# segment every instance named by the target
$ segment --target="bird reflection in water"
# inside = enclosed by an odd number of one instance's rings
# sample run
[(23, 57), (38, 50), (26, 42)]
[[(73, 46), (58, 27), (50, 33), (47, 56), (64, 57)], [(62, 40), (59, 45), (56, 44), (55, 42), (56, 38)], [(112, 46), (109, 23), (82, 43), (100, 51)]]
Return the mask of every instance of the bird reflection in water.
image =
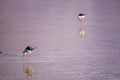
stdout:
[(80, 25), (79, 34), (80, 37), (84, 37), (85, 35), (85, 28), (84, 23), (84, 19), (86, 15), (86, 14), (80, 13), (78, 16), (79, 21), (80, 20), (81, 27)]
[(79, 32), (79, 36), (84, 37), (85, 35), (85, 30), (84, 29), (80, 29)]
[(31, 65), (30, 57), (31, 55), (32, 54), (28, 53), (28, 60), (27, 64), (23, 64), (23, 70), (27, 78), (27, 80), (30, 80), (31, 79), (34, 72), (34, 70), (32, 66)]
[(24, 68), (24, 72), (29, 79), (32, 75), (33, 75), (34, 71), (32, 67), (33, 66), (28, 66)]

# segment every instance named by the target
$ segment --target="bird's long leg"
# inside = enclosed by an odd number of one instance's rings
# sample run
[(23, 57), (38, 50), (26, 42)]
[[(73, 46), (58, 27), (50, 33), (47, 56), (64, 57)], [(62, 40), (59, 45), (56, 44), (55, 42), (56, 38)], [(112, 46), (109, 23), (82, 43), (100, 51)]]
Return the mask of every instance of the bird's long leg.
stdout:
[(81, 17), (80, 22), (80, 27), (79, 34), (82, 38), (84, 35), (84, 30), (83, 19)]
[(28, 52), (28, 67), (30, 67), (30, 66), (31, 61), (30, 63), (31, 58), (30, 60), (31, 56), (31, 53)]

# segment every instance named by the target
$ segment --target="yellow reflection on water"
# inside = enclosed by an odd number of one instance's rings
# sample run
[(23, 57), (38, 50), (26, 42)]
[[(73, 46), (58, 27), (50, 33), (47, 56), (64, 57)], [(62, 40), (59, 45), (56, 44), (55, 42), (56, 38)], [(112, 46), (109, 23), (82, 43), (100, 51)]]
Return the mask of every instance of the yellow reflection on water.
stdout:
[(24, 71), (25, 72), (27, 76), (32, 76), (32, 75), (34, 71), (32, 67), (30, 66), (29, 66), (25, 68)]
[(35, 71), (34, 72), (34, 68), (30, 65), (27, 64), (27, 66), (23, 65), (23, 72), (24, 72), (27, 79), (27, 80), (31, 80)]
[(85, 35), (85, 30), (81, 29), (80, 28), (79, 35), (80, 37), (84, 37)]

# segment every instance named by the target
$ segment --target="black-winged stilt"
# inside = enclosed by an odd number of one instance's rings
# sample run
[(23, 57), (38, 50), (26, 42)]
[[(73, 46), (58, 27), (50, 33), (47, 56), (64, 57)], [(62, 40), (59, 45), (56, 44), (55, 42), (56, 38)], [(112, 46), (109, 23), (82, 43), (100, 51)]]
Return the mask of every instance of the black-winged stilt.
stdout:
[(85, 34), (85, 29), (84, 31), (85, 28), (84, 23), (84, 19), (86, 15), (87, 14), (81, 13), (77, 15), (79, 16), (78, 17), (79, 19), (81, 24), (79, 34), (82, 38)]
[(86, 15), (87, 14), (80, 13), (78, 16), (79, 19), (84, 19)]
[(31, 76), (32, 76), (33, 71), (34, 71), (31, 65), (30, 66), (31, 62), (31, 54), (36, 47), (32, 48), (34, 47), (28, 46), (27, 46), (23, 52), (23, 58), (26, 53), (28, 56), (28, 63), (26, 68), (24, 68), (24, 72), (26, 73), (28, 77)]
[(32, 48), (34, 47), (28, 46), (27, 46), (23, 52), (23, 56), (26, 54), (34, 52), (32, 51), (37, 47)]

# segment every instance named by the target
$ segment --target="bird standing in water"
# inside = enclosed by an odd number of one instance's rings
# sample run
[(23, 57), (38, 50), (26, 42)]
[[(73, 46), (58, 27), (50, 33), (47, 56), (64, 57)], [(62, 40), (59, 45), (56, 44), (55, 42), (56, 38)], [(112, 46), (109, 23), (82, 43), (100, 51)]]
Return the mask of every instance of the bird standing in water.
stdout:
[(84, 19), (86, 15), (87, 14), (80, 13), (79, 15), (78, 13), (78, 17), (79, 19), (81, 24), (79, 34), (82, 38), (85, 34), (85, 28), (84, 23)]
[(27, 75), (28, 76), (32, 76), (33, 70), (33, 68), (31, 66), (31, 54), (36, 47), (32, 48), (34, 47), (28, 46), (27, 46), (23, 52), (23, 57), (24, 57), (26, 53), (28, 56), (28, 61), (27, 66), (24, 70), (24, 71)]

